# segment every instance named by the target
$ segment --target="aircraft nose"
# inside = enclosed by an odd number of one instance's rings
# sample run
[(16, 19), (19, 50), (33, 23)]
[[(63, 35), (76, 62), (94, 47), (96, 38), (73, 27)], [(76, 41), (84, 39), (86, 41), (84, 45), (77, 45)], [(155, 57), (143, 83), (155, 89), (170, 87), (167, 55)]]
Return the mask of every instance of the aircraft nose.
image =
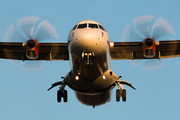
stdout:
[(101, 33), (98, 31), (87, 30), (84, 30), (76, 32), (74, 34), (74, 40), (71, 41), (72, 44), (70, 45), (71, 53), (74, 53), (80, 55), (78, 54), (82, 54), (82, 52), (95, 52), (95, 51), (99, 53), (100, 52), (102, 52), (102, 50), (106, 50), (107, 45), (107, 41), (106, 41), (102, 39), (101, 38)]
[(81, 30), (83, 31), (79, 31), (74, 34), (74, 36), (75, 40), (73, 42), (75, 43), (76, 49), (77, 47), (80, 51), (89, 52), (93, 51), (93, 48), (96, 43), (97, 45), (98, 38), (98, 34), (95, 32), (87, 30)]
[(81, 31), (77, 37), (77, 39), (80, 43), (81, 47), (83, 47), (83, 49), (88, 49), (93, 50), (93, 45), (96, 44), (96, 43), (98, 39), (98, 34), (96, 32), (90, 31), (82, 31), (82, 33)]

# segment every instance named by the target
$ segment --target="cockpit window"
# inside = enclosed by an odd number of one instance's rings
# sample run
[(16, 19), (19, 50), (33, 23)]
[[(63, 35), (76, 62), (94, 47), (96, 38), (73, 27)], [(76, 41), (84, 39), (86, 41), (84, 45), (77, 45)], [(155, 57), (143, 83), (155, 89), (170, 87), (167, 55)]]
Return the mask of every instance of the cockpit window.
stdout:
[(84, 23), (82, 24), (76, 25), (72, 28), (71, 32), (72, 31), (76, 29), (81, 29), (89, 27), (88, 28), (96, 29), (100, 29), (104, 31), (106, 31), (103, 26), (99, 24), (89, 23)]
[(107, 31), (100, 25), (99, 24), (99, 28), (105, 31)]
[(87, 28), (87, 23), (83, 24), (79, 24), (78, 29)]
[(97, 24), (95, 24), (89, 23), (89, 28), (98, 28)]
[(77, 25), (75, 25), (72, 30), (72, 31), (76, 29)]

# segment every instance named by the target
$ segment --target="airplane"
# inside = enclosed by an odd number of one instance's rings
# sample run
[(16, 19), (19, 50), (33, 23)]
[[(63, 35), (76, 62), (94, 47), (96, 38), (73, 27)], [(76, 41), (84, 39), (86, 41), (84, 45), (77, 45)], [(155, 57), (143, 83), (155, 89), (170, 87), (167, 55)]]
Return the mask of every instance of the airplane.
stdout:
[[(67, 86), (74, 90), (77, 98), (81, 103), (92, 107), (99, 106), (105, 104), (111, 100), (112, 92), (114, 87), (118, 85), (118, 89), (116, 91), (116, 101), (119, 102), (121, 97), (123, 102), (127, 101), (126, 100), (126, 89), (124, 89), (124, 85), (127, 85), (135, 90), (136, 88), (132, 86), (132, 84), (119, 78), (123, 77), (115, 74), (111, 68), (111, 60), (123, 60), (154, 59), (158, 59), (174, 57), (180, 57), (180, 40), (174, 40), (154, 41), (159, 37), (171, 34), (173, 35), (174, 33), (172, 26), (164, 19), (160, 18), (154, 22), (154, 26), (149, 29), (155, 16), (143, 16), (138, 18), (134, 20), (134, 26), (143, 34), (138, 35), (128, 24), (122, 37), (129, 40), (138, 39), (139, 41), (132, 42), (134, 41), (111, 42), (109, 38), (108, 34), (105, 28), (99, 23), (95, 21), (91, 20), (85, 20), (78, 23), (73, 27), (69, 34), (67, 42), (61, 42), (43, 43), (40, 41), (53, 38), (58, 38), (57, 32), (53, 26), (47, 20), (41, 21), (39, 17), (29, 16), (31, 17), (25, 17), (18, 20), (18, 25), (12, 24), (7, 31), (4, 40), (4, 42), (0, 42), (0, 58), (5, 59), (17, 60), (26, 61), (41, 61), (49, 60), (47, 61), (60, 60), (58, 61), (68, 60), (70, 61), (71, 69), (65, 77), (61, 77), (63, 80), (52, 84), (48, 91), (57, 86), (60, 86), (57, 92), (57, 102), (61, 102), (62, 97), (64, 102), (68, 102), (68, 94), (65, 88)], [(152, 33), (149, 31), (153, 29)], [(12, 42), (17, 41), (19, 42)]]

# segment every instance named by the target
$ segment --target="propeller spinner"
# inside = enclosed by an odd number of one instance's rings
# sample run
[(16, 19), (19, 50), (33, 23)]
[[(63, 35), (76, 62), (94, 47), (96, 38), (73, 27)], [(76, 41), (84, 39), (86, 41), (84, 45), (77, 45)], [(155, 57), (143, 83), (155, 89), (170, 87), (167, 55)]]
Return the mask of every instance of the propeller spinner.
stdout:
[(26, 43), (26, 57), (29, 59), (37, 59), (39, 55), (39, 44), (37, 40), (33, 39), (29, 39)]

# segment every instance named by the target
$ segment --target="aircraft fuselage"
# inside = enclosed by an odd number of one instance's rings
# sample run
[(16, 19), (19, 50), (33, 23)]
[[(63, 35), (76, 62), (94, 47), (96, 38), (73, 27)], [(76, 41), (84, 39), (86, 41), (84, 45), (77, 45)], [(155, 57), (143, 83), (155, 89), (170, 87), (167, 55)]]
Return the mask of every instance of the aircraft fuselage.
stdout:
[(82, 28), (76, 29), (71, 31), (69, 35), (68, 40), (69, 46), (68, 44), (70, 62), (72, 70), (69, 72), (65, 78), (68, 86), (72, 88), (75, 92), (77, 99), (84, 104), (94, 106), (103, 104), (109, 101), (110, 101), (112, 89), (114, 86), (118, 78), (111, 70), (111, 60), (109, 50), (109, 38), (108, 33), (104, 30), (97, 28), (93, 28), (87, 27), (90, 23), (98, 25), (98, 23), (93, 21), (87, 20), (88, 21), (83, 21), (77, 24), (79, 24), (79, 25), (83, 24), (87, 24), (86, 28)]

